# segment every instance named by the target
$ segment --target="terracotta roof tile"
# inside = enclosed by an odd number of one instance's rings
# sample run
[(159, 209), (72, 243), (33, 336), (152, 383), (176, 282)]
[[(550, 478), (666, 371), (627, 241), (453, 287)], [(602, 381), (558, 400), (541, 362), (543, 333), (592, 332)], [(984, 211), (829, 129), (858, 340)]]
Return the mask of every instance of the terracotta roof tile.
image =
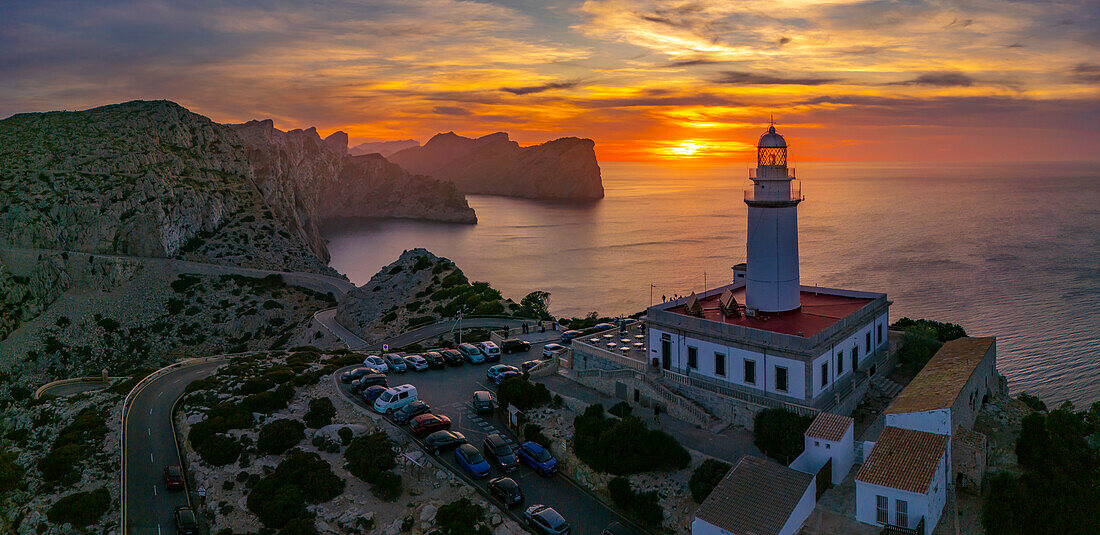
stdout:
[(923, 494), (927, 492), (941, 460), (946, 452), (947, 436), (888, 426), (883, 431), (868, 457), (864, 462), (856, 476), (857, 481)]
[(814, 420), (804, 433), (807, 437), (836, 442), (841, 440), (848, 428), (854, 426), (854, 418), (834, 414), (825, 412), (821, 412), (816, 416)]
[(894, 414), (925, 411), (950, 408), (955, 402), (976, 368), (996, 341), (994, 337), (976, 338), (964, 337), (945, 343), (910, 383), (886, 409), (886, 414)]
[(798, 502), (813, 482), (813, 476), (784, 466), (772, 461), (746, 455), (739, 460), (696, 511), (696, 517), (735, 535), (773, 535), (778, 534), (793, 512)]

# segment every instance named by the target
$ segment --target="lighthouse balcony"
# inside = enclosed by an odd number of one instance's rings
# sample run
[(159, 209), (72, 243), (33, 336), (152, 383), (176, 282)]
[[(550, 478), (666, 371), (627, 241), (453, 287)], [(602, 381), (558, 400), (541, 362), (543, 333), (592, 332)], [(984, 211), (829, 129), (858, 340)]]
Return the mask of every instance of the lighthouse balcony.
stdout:
[(796, 178), (796, 172), (795, 168), (787, 168), (784, 166), (762, 166), (759, 168), (752, 168), (748, 170), (748, 178), (751, 180), (785, 180), (790, 179), (792, 180)]
[(770, 207), (777, 207), (794, 206), (804, 200), (801, 190), (801, 184), (799, 180), (792, 180), (788, 183), (782, 182), (771, 183), (763, 182), (751, 182), (744, 187), (744, 200), (749, 206)]

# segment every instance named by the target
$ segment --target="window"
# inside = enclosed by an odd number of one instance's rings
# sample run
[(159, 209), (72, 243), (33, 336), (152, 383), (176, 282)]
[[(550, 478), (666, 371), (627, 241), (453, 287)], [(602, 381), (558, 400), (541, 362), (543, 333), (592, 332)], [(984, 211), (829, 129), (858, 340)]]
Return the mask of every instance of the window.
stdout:
[(788, 392), (788, 371), (786, 367), (775, 367), (775, 389), (780, 392)]
[(747, 384), (756, 384), (755, 373), (755, 362), (750, 360), (744, 360), (744, 382)]
[(726, 376), (725, 355), (716, 352), (714, 355), (714, 371), (716, 376), (724, 377)]
[(898, 499), (896, 501), (896, 525), (903, 527), (909, 527), (907, 508), (907, 501)]
[(837, 359), (836, 369), (838, 376), (843, 373), (844, 368), (843, 361), (843, 351), (839, 351), (837, 354)]
[(828, 376), (828, 362), (824, 362), (821, 366), (821, 387), (823, 388), (827, 386), (829, 377)]
[(825, 447), (826, 447), (827, 451), (829, 449), (831, 449), (831, 444), (827, 442)]
[(817, 447), (821, 446), (820, 445), (820, 442), (816, 440), (814, 442), (814, 446)]
[(853, 361), (857, 361), (858, 359), (859, 352), (858, 345), (854, 345), (852, 349), (852, 355)]
[(876, 522), (880, 524), (888, 524), (888, 498), (884, 496), (876, 496)]
[(883, 332), (883, 328), (882, 324), (878, 324), (877, 329), (877, 339), (876, 343), (878, 344), (882, 344)]
[(870, 353), (871, 349), (871, 333), (869, 330), (865, 335), (865, 353)]
[(688, 346), (687, 349), (687, 364), (688, 368), (693, 369), (698, 369), (697, 356), (698, 350), (696, 347)]

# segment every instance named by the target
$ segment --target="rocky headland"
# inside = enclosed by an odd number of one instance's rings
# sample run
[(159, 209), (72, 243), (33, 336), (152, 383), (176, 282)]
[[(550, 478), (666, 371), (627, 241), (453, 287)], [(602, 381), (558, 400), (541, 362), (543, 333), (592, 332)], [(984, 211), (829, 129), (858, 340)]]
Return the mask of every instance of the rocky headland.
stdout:
[(463, 192), (473, 194), (484, 194), (564, 201), (589, 201), (603, 198), (604, 194), (599, 166), (594, 153), (594, 142), (590, 139), (567, 137), (528, 147), (520, 147), (518, 143), (509, 139), (508, 134), (500, 132), (474, 139), (448, 132), (435, 135), (423, 147), (413, 147), (396, 152), (386, 158), (413, 173), (428, 175), (452, 182)]

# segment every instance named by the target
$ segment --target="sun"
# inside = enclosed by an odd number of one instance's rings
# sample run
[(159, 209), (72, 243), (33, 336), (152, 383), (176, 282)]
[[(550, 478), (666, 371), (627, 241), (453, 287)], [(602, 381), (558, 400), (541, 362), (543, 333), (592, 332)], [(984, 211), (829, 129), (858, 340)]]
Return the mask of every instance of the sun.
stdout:
[(673, 155), (684, 157), (693, 157), (703, 147), (699, 143), (692, 141), (684, 141), (679, 144), (668, 149), (668, 152)]

